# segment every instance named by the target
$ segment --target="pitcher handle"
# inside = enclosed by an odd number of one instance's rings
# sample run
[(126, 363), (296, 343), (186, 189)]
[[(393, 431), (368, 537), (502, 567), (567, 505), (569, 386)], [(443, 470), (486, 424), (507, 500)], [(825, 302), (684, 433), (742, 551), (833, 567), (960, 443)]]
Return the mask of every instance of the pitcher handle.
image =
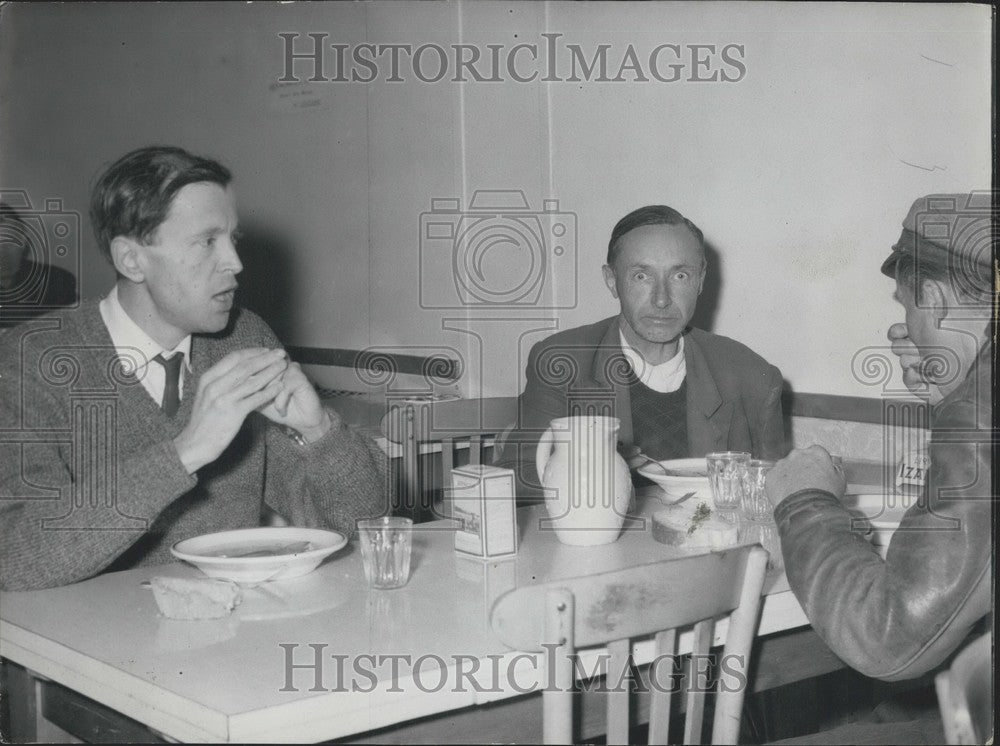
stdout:
[(544, 474), (545, 468), (551, 455), (554, 436), (553, 428), (550, 425), (540, 438), (536, 450), (536, 469), (538, 474), (539, 484), (544, 484)]

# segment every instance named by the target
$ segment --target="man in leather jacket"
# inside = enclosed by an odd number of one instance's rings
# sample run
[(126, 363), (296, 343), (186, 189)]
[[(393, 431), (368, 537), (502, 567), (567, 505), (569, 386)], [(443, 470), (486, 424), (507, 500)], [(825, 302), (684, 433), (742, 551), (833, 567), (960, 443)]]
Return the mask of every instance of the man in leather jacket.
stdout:
[(906, 386), (928, 399), (931, 406), (930, 469), (924, 497), (908, 510), (893, 536), (884, 560), (852, 524), (851, 516), (841, 503), (846, 481), (819, 445), (793, 452), (770, 471), (766, 486), (780, 535), (788, 580), (815, 630), (841, 659), (867, 676), (890, 681), (915, 678), (943, 664), (992, 611), (991, 470), (991, 413), (993, 349), (991, 315), (991, 249), (990, 194), (931, 195), (916, 201), (904, 223), (903, 233), (881, 271), (896, 280), (895, 299), (905, 308), (905, 324), (893, 325), (888, 336), (903, 368)]

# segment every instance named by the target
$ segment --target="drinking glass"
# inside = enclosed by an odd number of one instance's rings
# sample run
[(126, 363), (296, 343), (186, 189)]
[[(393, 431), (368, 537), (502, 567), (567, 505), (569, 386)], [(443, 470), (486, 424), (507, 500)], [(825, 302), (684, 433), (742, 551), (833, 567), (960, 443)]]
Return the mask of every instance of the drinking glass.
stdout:
[(741, 544), (760, 544), (768, 553), (767, 571), (779, 571), (784, 569), (783, 559), (780, 540), (777, 529), (773, 522), (759, 522), (747, 520), (744, 516), (741, 522), (739, 534), (739, 540)]
[(745, 516), (752, 521), (762, 522), (771, 520), (773, 511), (771, 503), (765, 492), (765, 480), (767, 472), (774, 466), (774, 461), (752, 459), (746, 462), (743, 473), (742, 496), (742, 509)]
[(412, 519), (400, 517), (382, 517), (375, 519), (362, 520), (358, 522), (358, 532), (361, 548), (365, 574), (370, 587), (378, 589), (389, 589), (401, 587), (407, 583), (410, 571), (410, 563), (412, 539)]
[(708, 473), (714, 505), (719, 510), (728, 511), (739, 509), (741, 502), (742, 484), (745, 465), (750, 459), (750, 454), (745, 452), (738, 452), (729, 451), (708, 454), (706, 458)]

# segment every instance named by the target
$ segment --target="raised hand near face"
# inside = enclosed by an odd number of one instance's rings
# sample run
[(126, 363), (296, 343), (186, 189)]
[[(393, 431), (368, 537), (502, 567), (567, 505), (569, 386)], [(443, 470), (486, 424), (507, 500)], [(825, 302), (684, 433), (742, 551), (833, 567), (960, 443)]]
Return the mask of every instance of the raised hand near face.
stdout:
[(286, 352), (280, 349), (248, 348), (230, 353), (208, 370), (199, 380), (191, 417), (184, 429), (175, 437), (174, 442), (181, 461), (189, 473), (193, 473), (203, 466), (215, 460), (228, 446), (239, 430), (248, 414), (272, 401), (282, 390), (281, 376), (288, 367)]

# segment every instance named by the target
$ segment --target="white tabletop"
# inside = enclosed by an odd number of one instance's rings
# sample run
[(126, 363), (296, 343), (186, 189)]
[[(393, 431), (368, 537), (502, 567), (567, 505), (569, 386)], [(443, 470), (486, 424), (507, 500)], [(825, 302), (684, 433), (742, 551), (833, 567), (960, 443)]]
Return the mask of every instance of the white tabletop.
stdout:
[[(316, 741), (350, 735), (428, 715), (518, 695), (543, 681), (542, 661), (507, 650), (490, 632), (489, 611), (497, 596), (517, 586), (642, 564), (677, 555), (682, 551), (653, 541), (649, 522), (624, 532), (616, 543), (594, 548), (561, 545), (552, 533), (538, 530), (541, 507), (520, 510), (522, 541), (517, 557), (508, 561), (480, 561), (456, 554), (448, 521), (415, 526), (412, 574), (405, 589), (371, 592), (365, 585), (359, 549), (354, 541), (309, 576), (246, 590), (244, 602), (227, 619), (191, 622), (160, 617), (151, 591), (140, 583), (156, 575), (197, 577), (201, 573), (181, 562), (105, 575), (66, 587), (40, 591), (0, 594), (0, 655), (130, 716), (179, 741)], [(769, 576), (759, 635), (806, 625), (807, 621), (781, 573)], [(638, 663), (652, 659), (651, 643), (639, 641), (633, 649)], [(726, 619), (715, 629), (718, 643), (725, 639)], [(294, 663), (310, 667), (288, 670), (289, 655)], [(646, 511), (659, 502), (648, 497)]]

